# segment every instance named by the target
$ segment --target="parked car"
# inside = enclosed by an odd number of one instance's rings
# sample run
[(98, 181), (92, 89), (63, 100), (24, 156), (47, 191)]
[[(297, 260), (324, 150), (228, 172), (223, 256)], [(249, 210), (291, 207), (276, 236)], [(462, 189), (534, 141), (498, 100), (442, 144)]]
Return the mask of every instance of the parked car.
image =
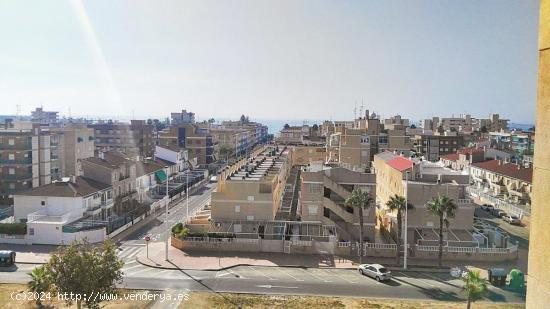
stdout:
[(504, 218), (502, 217), (507, 216), (507, 213), (505, 211), (501, 210), (500, 210), (496, 212), (495, 216), (499, 218)]
[(366, 275), (375, 279), (378, 281), (390, 280), (391, 278), (391, 272), (387, 268), (382, 265), (378, 264), (362, 264), (358, 266), (358, 270), (360, 274), (365, 275)]
[(501, 210), (501, 209), (494, 207), (496, 208), (494, 208), (491, 210), (490, 211), (491, 214), (495, 216), (497, 216), (497, 215)]
[(481, 209), (489, 212), (491, 212), (496, 208), (492, 205), (488, 204), (483, 204), (482, 206), (481, 204)]
[(506, 215), (501, 218), (504, 220), (504, 221), (510, 223), (508, 224), (519, 225), (521, 224), (521, 221), (518, 216), (514, 215)]

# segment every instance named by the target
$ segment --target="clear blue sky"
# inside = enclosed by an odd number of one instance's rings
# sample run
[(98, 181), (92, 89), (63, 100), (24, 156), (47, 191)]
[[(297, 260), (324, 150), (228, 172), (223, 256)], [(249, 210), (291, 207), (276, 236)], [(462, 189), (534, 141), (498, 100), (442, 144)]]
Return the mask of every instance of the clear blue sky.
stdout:
[(97, 1), (0, 1), (0, 114), (14, 114), (19, 104), (23, 114), (40, 105), (67, 115), (70, 107), (72, 115), (166, 117), (171, 111), (192, 110), (201, 118), (235, 118), (244, 113), (254, 118), (287, 119), (352, 119), (355, 102), (386, 116), (399, 113), (413, 119), (467, 112), (480, 117), (495, 111), (517, 122), (533, 122), (536, 96), (538, 0), (430, 1), (259, 1)]

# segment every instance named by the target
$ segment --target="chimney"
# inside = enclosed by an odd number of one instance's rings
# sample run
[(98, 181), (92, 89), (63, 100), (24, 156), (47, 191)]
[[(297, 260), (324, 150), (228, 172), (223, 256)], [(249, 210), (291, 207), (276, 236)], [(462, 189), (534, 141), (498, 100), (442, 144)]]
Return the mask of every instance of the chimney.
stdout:
[(71, 175), (70, 178), (70, 182), (74, 184), (75, 182), (76, 184), (76, 176), (75, 175)]
[(502, 160), (500, 159), (498, 159), (498, 164), (499, 166), (502, 165)]
[(98, 155), (99, 159), (105, 160), (104, 159), (104, 153), (101, 149), (98, 153)]
[(516, 169), (521, 170), (521, 166), (518, 162), (517, 167), (518, 168)]

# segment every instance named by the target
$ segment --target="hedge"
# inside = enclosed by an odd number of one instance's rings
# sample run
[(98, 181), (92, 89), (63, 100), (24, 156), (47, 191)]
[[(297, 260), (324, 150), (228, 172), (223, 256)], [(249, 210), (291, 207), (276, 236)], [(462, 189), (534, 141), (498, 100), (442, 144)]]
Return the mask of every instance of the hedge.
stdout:
[(4, 223), (0, 224), (0, 234), (17, 235), (25, 235), (27, 232), (27, 228), (26, 223)]

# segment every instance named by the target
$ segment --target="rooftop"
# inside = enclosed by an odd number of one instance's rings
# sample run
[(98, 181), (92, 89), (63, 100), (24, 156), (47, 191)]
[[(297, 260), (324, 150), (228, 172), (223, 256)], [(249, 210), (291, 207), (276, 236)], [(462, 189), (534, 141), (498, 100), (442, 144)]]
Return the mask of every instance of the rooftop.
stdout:
[(263, 180), (266, 178), (271, 178), (273, 175), (278, 174), (288, 155), (289, 149), (286, 147), (267, 147), (265, 150), (253, 157), (249, 158), (230, 174), (226, 178), (226, 180), (239, 181), (258, 181)]
[(499, 160), (490, 160), (486, 161), (472, 164), (472, 166), (489, 171), (503, 175), (508, 177), (517, 179), (532, 183), (533, 170), (531, 166), (527, 168), (513, 163), (506, 163)]
[(92, 157), (83, 159), (83, 161), (87, 161), (93, 163), (109, 168), (118, 168), (119, 166), (133, 162), (130, 158), (123, 153), (119, 152), (111, 151), (103, 152), (103, 158), (97, 157)]
[(28, 196), (42, 196), (65, 197), (84, 197), (103, 190), (109, 188), (109, 185), (87, 178), (79, 176), (80, 177), (76, 177), (75, 182), (67, 181), (57, 181), (50, 184), (34, 188), (17, 194), (17, 195)]

